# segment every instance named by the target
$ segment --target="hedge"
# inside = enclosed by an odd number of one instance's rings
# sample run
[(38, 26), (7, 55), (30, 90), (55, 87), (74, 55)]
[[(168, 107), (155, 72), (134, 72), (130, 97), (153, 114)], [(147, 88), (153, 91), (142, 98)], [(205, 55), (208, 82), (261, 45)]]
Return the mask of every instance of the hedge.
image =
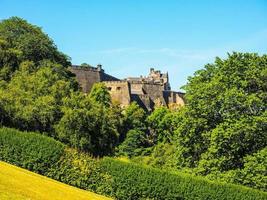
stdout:
[(45, 174), (50, 168), (57, 163), (62, 155), (63, 155), (65, 146), (61, 143), (53, 139), (43, 135), (37, 133), (29, 132), (22, 132), (15, 129), (7, 128), (0, 128), (0, 160), (8, 162), (13, 164), (27, 169), (34, 172), (41, 174)]
[(62, 182), (84, 189), (104, 194), (108, 193), (112, 190), (110, 182), (111, 181), (110, 176), (100, 171), (99, 160), (94, 158), (87, 154), (79, 152), (73, 149), (68, 148), (61, 143), (49, 137), (42, 135), (39, 133), (18, 131), (17, 129), (5, 128), (0, 128), (0, 160), (22, 167), (29, 170), (49, 177)]
[(219, 199), (232, 200), (244, 199), (249, 200), (267, 200), (267, 193), (241, 186), (223, 183), (213, 182), (207, 180), (201, 177), (196, 177), (180, 173), (172, 173), (152, 168), (124, 162), (110, 158), (98, 159), (93, 158), (89, 155), (72, 149), (67, 148), (61, 143), (53, 139), (37, 133), (23, 132), (13, 129), (3, 127), (0, 131), (0, 160), (8, 162), (74, 186), (84, 189), (92, 191), (119, 199), (145, 199), (164, 200), (173, 199), (180, 200), (184, 199), (193, 200), (215, 200)]
[(112, 186), (114, 194), (112, 195), (118, 199), (130, 199), (134, 200), (141, 199), (169, 199), (184, 200), (182, 199), (193, 200), (201, 199), (210, 200), (220, 200), (224, 199), (231, 200), (237, 200), (241, 199), (252, 200), (267, 200), (267, 193), (257, 190), (237, 185), (215, 182), (209, 181), (201, 177), (197, 177), (180, 173), (172, 173), (153, 168), (138, 165), (108, 158), (104, 158), (101, 162), (101, 166), (102, 170), (108, 173), (113, 179)]

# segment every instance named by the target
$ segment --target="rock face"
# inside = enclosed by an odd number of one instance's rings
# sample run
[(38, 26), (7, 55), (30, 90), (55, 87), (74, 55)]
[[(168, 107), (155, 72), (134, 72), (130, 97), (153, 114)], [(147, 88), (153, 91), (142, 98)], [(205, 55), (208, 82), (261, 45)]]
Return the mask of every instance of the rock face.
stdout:
[(69, 70), (76, 75), (77, 80), (81, 87), (83, 92), (89, 93), (94, 83), (103, 82), (107, 87), (110, 93), (111, 97), (113, 101), (119, 103), (123, 107), (128, 105), (132, 102), (135, 101), (143, 108), (148, 111), (152, 111), (155, 106), (163, 105), (171, 107), (176, 107), (185, 105), (184, 97), (183, 99), (184, 94), (180, 92), (171, 91), (171, 86), (170, 88), (168, 73), (162, 73), (158, 70), (154, 70), (152, 67), (148, 76), (131, 77), (121, 80), (105, 73), (100, 64), (96, 67), (88, 66), (84, 67), (84, 66), (73, 65)]

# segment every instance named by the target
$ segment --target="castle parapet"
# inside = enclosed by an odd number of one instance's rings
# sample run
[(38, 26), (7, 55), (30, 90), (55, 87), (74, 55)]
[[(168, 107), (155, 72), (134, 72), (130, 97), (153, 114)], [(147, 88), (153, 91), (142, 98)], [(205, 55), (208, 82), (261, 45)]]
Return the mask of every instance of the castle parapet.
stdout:
[(102, 65), (97, 65), (97, 67), (89, 66), (91, 65), (86, 66), (76, 65), (72, 65), (71, 69), (74, 70), (78, 70), (89, 71), (100, 72), (104, 72), (103, 68), (102, 70)]

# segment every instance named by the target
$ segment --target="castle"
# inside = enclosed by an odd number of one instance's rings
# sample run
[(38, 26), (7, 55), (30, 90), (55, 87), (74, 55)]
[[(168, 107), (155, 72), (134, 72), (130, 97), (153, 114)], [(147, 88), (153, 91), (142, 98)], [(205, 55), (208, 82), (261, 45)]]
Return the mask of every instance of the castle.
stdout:
[(169, 106), (167, 107), (176, 106), (182, 106), (185, 104), (184, 97), (183, 99), (184, 94), (180, 92), (171, 91), (171, 86), (170, 88), (168, 73), (162, 73), (158, 70), (154, 70), (152, 67), (148, 76), (133, 77), (129, 77), (124, 79), (119, 79), (110, 75), (106, 74), (101, 65), (97, 65), (97, 67), (93, 67), (88, 65), (85, 66), (73, 65), (70, 69), (71, 72), (75, 74), (78, 82), (81, 87), (83, 92), (89, 93), (94, 83), (101, 82), (105, 84), (109, 91), (113, 102), (117, 102), (123, 107), (128, 105), (132, 102), (135, 101), (144, 109), (149, 112), (153, 110), (155, 106), (160, 105)]

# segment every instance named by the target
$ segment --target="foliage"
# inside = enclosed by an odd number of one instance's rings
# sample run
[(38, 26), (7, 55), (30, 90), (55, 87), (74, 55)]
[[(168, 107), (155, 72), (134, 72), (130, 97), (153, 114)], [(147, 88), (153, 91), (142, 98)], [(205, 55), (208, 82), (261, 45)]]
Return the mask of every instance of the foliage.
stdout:
[(0, 37), (0, 83), (11, 79), (11, 76), (13, 72), (17, 69), (22, 59), (22, 52), (11, 47), (9, 45), (7, 41), (1, 38), (1, 34)]
[(267, 159), (266, 161), (267, 155), (267, 149), (265, 146), (265, 148), (251, 155), (246, 156), (244, 159), (244, 167), (238, 170), (234, 173), (233, 180), (232, 182), (242, 184), (249, 187), (260, 189), (266, 191), (267, 191), (266, 185), (267, 183)]
[(198, 174), (207, 175), (211, 173), (223, 173), (229, 170), (236, 170), (244, 166), (244, 158), (266, 147), (267, 135), (266, 137), (267, 128), (266, 124), (267, 120), (266, 116), (267, 104), (267, 55), (259, 56), (257, 54), (243, 53), (228, 54), (228, 58), (224, 60), (217, 58), (214, 64), (205, 65), (205, 69), (197, 71), (194, 76), (189, 78), (189, 82), (185, 87), (187, 104), (181, 115), (180, 123), (178, 123), (175, 132), (177, 151), (176, 149), (178, 168), (186, 167), (198, 167)]
[[(267, 111), (267, 87), (266, 83), (267, 77), (267, 55), (259, 56), (257, 54), (241, 53), (234, 53), (229, 55), (227, 59), (223, 60), (217, 58), (214, 64), (205, 65), (205, 69), (197, 71), (194, 76), (189, 78), (189, 83), (185, 86), (187, 103), (186, 106), (177, 110), (169, 110), (164, 107), (160, 107), (154, 110), (147, 119), (150, 132), (150, 138), (153, 138), (153, 148), (150, 155), (146, 156), (139, 156), (132, 159), (155, 167), (176, 169), (205, 176), (210, 179), (241, 184), (263, 190), (266, 190), (266, 175), (263, 167), (265, 164), (263, 159), (260, 159), (266, 147), (267, 137)], [(250, 167), (248, 172), (248, 166), (253, 166), (254, 170)]]
[(79, 93), (73, 93), (70, 98), (65, 98), (64, 103), (62, 107), (63, 116), (55, 127), (58, 138), (65, 143), (80, 150), (89, 152), (95, 155), (100, 156), (106, 155), (112, 153), (119, 137), (117, 129), (116, 115), (117, 114), (113, 112), (112, 107), (105, 107), (97, 102), (92, 101), (90, 96)]
[(119, 139), (120, 143), (117, 149), (117, 155), (122, 156), (127, 156), (131, 157), (136, 156), (141, 154), (144, 149), (150, 145), (149, 139), (147, 133), (147, 129), (146, 118), (147, 116), (144, 110), (141, 108), (139, 106), (136, 102), (133, 102), (122, 111), (122, 124), (120, 137)]
[(64, 145), (50, 138), (35, 133), (23, 132), (3, 127), (0, 131), (0, 158), (13, 164), (27, 168), (68, 184), (117, 198), (118, 199), (249, 199), (266, 199), (266, 193), (240, 186), (228, 184), (207, 181), (205, 178), (199, 178), (179, 173), (173, 173), (124, 162), (108, 158), (97, 160), (84, 153), (80, 153), (74, 150), (66, 149)]
[(29, 171), (4, 162), (0, 162), (0, 186), (0, 199), (3, 200), (38, 200), (42, 199), (43, 200), (62, 200), (63, 196), (65, 200), (86, 200), (90, 199), (105, 200), (110, 200), (112, 199), (102, 196), (98, 195), (94, 193), (76, 188), (65, 184), (40, 175)]
[(140, 155), (141, 153), (148, 144), (147, 143), (147, 134), (139, 130), (131, 129), (133, 130), (128, 131), (125, 140), (119, 145), (118, 150), (118, 154), (116, 155), (132, 157)]
[(80, 188), (98, 192), (99, 193), (105, 193), (110, 192), (112, 180), (108, 174), (100, 172), (99, 161), (95, 159), (87, 154), (81, 153), (71, 149), (66, 148), (63, 144), (51, 138), (32, 132), (22, 132), (14, 129), (6, 128), (0, 128), (0, 160), (5, 161), (32, 171)]
[(52, 168), (55, 163), (57, 163), (60, 158), (64, 153), (65, 146), (63, 144), (45, 136), (31, 132), (21, 132), (14, 129), (6, 128), (0, 128), (0, 160), (5, 161), (41, 174), (45, 174), (50, 168)]
[(161, 143), (161, 142), (165, 143), (169, 143), (174, 140), (174, 135), (173, 134), (175, 129), (180, 121), (178, 114), (182, 111), (180, 110), (177, 111), (168, 109), (167, 107), (162, 106), (157, 108), (147, 117), (148, 127), (149, 127), (150, 137), (154, 144)]
[[(19, 52), (21, 60), (25, 61), (28, 60), (38, 63), (38, 62), (46, 59), (60, 64), (66, 67), (70, 65), (69, 58), (65, 55), (63, 53), (59, 52), (56, 46), (53, 42), (48, 36), (48, 35), (42, 32), (41, 28), (34, 25), (29, 24), (27, 21), (22, 19), (18, 17), (11, 17), (11, 18), (0, 21), (0, 38), (6, 42), (6, 44), (10, 50)], [(15, 65), (9, 62), (5, 62), (4, 66), (8, 66), (8, 64), (12, 64), (9, 66), (15, 68), (19, 66), (11, 60)], [(8, 59), (4, 61), (9, 61)]]
[(14, 127), (24, 130), (33, 130), (52, 133), (53, 131), (53, 124), (57, 122), (61, 116), (60, 107), (62, 104), (62, 98), (69, 96), (71, 91), (77, 88), (74, 81), (72, 81), (66, 73), (64, 68), (60, 65), (46, 61), (41, 63), (41, 67), (35, 71), (36, 66), (33, 62), (25, 61), (20, 64), (20, 68), (14, 74), (10, 82), (7, 83), (4, 87), (0, 88), (0, 104), (1, 108), (4, 112), (2, 121), (3, 125)]
[(174, 144), (170, 143), (160, 143), (156, 145), (155, 145), (151, 152), (148, 156), (142, 156), (131, 159), (134, 161), (132, 162), (137, 162), (141, 163), (154, 167), (162, 169), (169, 169), (173, 170), (176, 169), (177, 166), (175, 152), (176, 149)]
[(111, 104), (111, 97), (109, 93), (107, 88), (104, 83), (95, 83), (92, 88), (90, 94), (90, 98), (94, 101), (106, 107), (109, 107)]
[(92, 157), (87, 154), (79, 152), (75, 150), (66, 148), (64, 152), (64, 156), (61, 157), (58, 163), (57, 168), (51, 168), (46, 174), (46, 175), (55, 179), (73, 186), (92, 191), (102, 194), (110, 193), (112, 190), (111, 186), (112, 180), (110, 176), (106, 173), (102, 173), (100, 169), (100, 164), (98, 159)]
[(112, 177), (114, 181), (112, 185), (114, 193), (113, 196), (117, 199), (193, 199), (191, 200), (200, 199), (211, 199), (215, 200), (228, 199), (252, 199), (250, 200), (259, 199), (266, 199), (267, 195), (266, 193), (240, 186), (215, 182), (210, 182), (205, 179), (191, 176), (179, 173), (172, 173), (138, 165), (131, 164), (108, 158), (101, 161), (101, 167), (103, 171), (108, 173)]
[(146, 130), (146, 116), (147, 118), (145, 111), (135, 102), (132, 103), (124, 109), (123, 113), (124, 117), (124, 124), (126, 131), (124, 132), (127, 132), (132, 129), (144, 131)]

